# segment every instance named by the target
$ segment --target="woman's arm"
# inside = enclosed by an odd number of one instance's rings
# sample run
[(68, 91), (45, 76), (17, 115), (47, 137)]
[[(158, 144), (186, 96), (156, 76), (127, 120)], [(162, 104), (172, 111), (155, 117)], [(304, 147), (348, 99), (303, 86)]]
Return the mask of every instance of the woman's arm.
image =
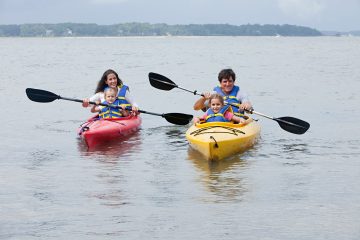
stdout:
[(133, 99), (128, 89), (125, 94), (125, 98), (127, 102), (129, 102), (132, 106), (132, 112), (136, 114), (134, 115), (138, 115), (139, 113), (138, 111), (139, 109), (137, 104)]
[(82, 106), (84, 107), (88, 107), (90, 105), (89, 102), (95, 102), (99, 101), (100, 102), (104, 101), (104, 96), (103, 92), (99, 92), (89, 98), (87, 98), (83, 99), (83, 101)]
[(136, 102), (134, 100), (129, 91), (130, 90), (127, 90), (125, 96), (126, 101), (130, 103), (131, 105), (137, 107), (138, 109), (138, 106)]

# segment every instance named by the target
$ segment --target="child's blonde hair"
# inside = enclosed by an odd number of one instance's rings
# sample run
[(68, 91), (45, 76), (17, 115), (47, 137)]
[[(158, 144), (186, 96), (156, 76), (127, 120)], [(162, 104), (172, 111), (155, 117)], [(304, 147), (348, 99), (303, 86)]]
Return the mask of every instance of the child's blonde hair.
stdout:
[(209, 99), (209, 106), (211, 105), (211, 101), (214, 99), (218, 99), (220, 101), (222, 105), (224, 105), (224, 101), (223, 96), (219, 95), (221, 94), (214, 93), (216, 94), (212, 94)]
[(117, 93), (116, 89), (108, 87), (104, 89), (104, 96), (108, 95), (106, 94), (112, 92), (116, 95)]

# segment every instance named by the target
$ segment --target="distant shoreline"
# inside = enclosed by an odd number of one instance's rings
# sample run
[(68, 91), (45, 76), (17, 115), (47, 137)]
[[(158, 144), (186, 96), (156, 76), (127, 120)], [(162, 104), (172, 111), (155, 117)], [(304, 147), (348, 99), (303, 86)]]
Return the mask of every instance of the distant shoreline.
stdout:
[(136, 37), (145, 36), (276, 36), (323, 36), (323, 33), (315, 29), (307, 27), (286, 24), (282, 25), (275, 25), (267, 24), (263, 25), (257, 24), (236, 25), (224, 24), (200, 24), (178, 25), (159, 24), (139, 23), (128, 23), (109, 25), (86, 24), (78, 23), (39, 24), (0, 25), (0, 37), (127, 37), (132, 36)]
[(158, 39), (176, 39), (176, 38), (180, 39), (203, 38), (207, 37), (210, 38), (227, 38), (231, 37), (236, 38), (287, 38), (335, 38), (342, 37), (340, 38), (354, 37), (358, 38), (360, 36), (354, 35), (344, 35), (338, 36), (332, 35), (310, 36), (225, 36), (227, 35), (221, 36), (182, 36), (178, 35), (180, 36), (54, 36), (50, 37), (36, 36), (25, 37), (17, 36), (0, 36), (0, 39), (11, 39), (9, 38), (18, 39), (87, 39), (85, 38), (92, 39), (100, 38), (117, 39), (115, 38), (122, 39), (128, 38), (131, 39), (141, 38)]

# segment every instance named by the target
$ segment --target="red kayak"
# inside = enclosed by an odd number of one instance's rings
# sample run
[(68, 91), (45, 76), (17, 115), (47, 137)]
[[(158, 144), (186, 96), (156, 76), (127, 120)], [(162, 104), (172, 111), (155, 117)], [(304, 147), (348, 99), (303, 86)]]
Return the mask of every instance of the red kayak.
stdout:
[(78, 130), (79, 135), (86, 143), (89, 148), (91, 148), (97, 145), (107, 142), (116, 140), (120, 140), (125, 137), (135, 132), (139, 129), (141, 124), (141, 120), (140, 116), (131, 116), (119, 118), (105, 119), (100, 119), (96, 116), (91, 118), (86, 122), (81, 125)]

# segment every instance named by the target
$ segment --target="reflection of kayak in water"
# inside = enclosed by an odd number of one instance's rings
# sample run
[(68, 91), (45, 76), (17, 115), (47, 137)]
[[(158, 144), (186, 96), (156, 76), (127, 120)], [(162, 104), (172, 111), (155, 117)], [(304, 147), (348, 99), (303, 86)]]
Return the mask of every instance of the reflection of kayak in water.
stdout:
[(89, 148), (111, 141), (121, 140), (123, 138), (135, 132), (140, 128), (141, 120), (140, 116), (132, 116), (119, 118), (107, 119), (100, 119), (96, 116), (91, 118), (86, 122), (79, 127), (78, 132), (79, 136), (83, 139)]
[(113, 162), (111, 161), (117, 162), (123, 157), (132, 155), (134, 153), (138, 153), (141, 148), (141, 133), (142, 132), (138, 131), (133, 134), (121, 138), (118, 142), (117, 140), (106, 142), (106, 144), (100, 144), (93, 147), (89, 148), (83, 139), (79, 138), (77, 140), (79, 153), (83, 156), (95, 156), (95, 158), (100, 157), (98, 158), (107, 162)]
[(193, 164), (196, 168), (200, 170), (206, 175), (217, 175), (227, 171), (235, 166), (239, 166), (242, 167), (246, 166), (247, 162), (241, 159), (240, 155), (235, 155), (228, 158), (222, 161), (204, 161), (204, 156), (199, 152), (190, 147), (189, 149), (188, 147), (188, 158)]
[(202, 183), (209, 194), (204, 195), (202, 198), (203, 201), (216, 203), (223, 202), (227, 202), (241, 201), (248, 190), (248, 186), (244, 182), (243, 172), (246, 172), (246, 168), (248, 165), (248, 161), (240, 159), (242, 155), (238, 154), (220, 161), (204, 161), (203, 155), (199, 152), (191, 148), (188, 148), (188, 158), (199, 172), (199, 176), (197, 179)]
[(243, 152), (254, 145), (260, 133), (260, 125), (250, 117), (245, 123), (240, 124), (236, 124), (225, 122), (214, 122), (198, 124), (191, 126), (186, 133), (186, 137), (191, 147), (199, 152), (208, 160), (221, 160), (237, 153)]

